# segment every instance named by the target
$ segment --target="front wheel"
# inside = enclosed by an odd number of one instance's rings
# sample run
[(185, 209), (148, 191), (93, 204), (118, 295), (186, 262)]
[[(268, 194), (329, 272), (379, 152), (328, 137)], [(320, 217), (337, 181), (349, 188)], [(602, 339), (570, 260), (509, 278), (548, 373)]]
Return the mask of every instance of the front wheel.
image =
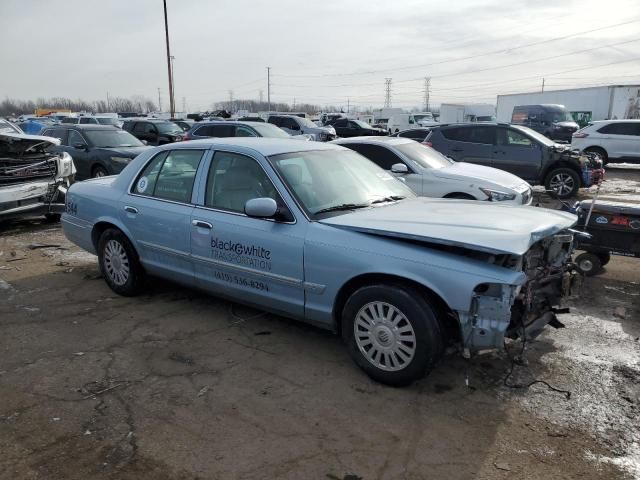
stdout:
[(110, 288), (117, 294), (125, 296), (133, 296), (140, 292), (143, 279), (144, 273), (134, 249), (127, 237), (118, 229), (113, 228), (105, 230), (102, 234), (98, 243), (98, 253), (100, 269), (102, 274)]
[(107, 171), (104, 167), (100, 165), (97, 165), (93, 167), (92, 172), (92, 178), (96, 178), (108, 176), (108, 172)]
[(570, 198), (576, 195), (580, 187), (580, 178), (577, 172), (570, 168), (563, 167), (554, 169), (549, 173), (545, 179), (545, 186), (546, 190), (551, 191), (557, 198), (562, 199)]
[(444, 344), (441, 329), (433, 307), (425, 298), (424, 292), (402, 285), (372, 285), (360, 288), (349, 297), (343, 311), (342, 334), (350, 354), (356, 363), (373, 379), (382, 383), (394, 386), (406, 385), (420, 378), (430, 371), (443, 352)]
[(581, 254), (576, 257), (575, 262), (578, 268), (584, 275), (588, 276), (592, 276), (600, 272), (602, 268), (602, 264), (600, 258), (595, 254), (586, 252)]

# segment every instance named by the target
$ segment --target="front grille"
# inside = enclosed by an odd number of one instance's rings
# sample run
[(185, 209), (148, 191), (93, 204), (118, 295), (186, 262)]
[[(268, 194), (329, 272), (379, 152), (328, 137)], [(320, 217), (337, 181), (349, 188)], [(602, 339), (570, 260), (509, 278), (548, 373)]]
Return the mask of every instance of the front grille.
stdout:
[(8, 185), (24, 183), (32, 181), (46, 179), (55, 177), (57, 173), (57, 163), (55, 158), (26, 159), (4, 158), (0, 158), (0, 185)]

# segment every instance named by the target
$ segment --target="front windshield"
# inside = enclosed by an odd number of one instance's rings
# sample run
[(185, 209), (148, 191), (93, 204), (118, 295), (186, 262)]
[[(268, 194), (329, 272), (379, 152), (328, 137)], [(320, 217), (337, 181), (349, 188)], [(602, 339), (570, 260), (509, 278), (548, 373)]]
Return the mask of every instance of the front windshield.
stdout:
[(177, 125), (171, 122), (157, 122), (159, 123), (154, 123), (160, 133), (182, 133), (183, 130)]
[(566, 122), (574, 122), (574, 120), (570, 113), (571, 112), (559, 110), (555, 110), (548, 113), (551, 123)]
[(112, 129), (106, 129), (104, 130), (87, 130), (85, 133), (94, 147), (99, 148), (133, 147), (145, 146), (145, 145), (127, 131)]
[(301, 125), (302, 126), (308, 128), (317, 128), (317, 125), (305, 118), (301, 117), (297, 117), (299, 122)]
[(547, 137), (527, 127), (522, 126), (518, 125), (511, 125), (511, 127), (524, 133), (529, 136), (534, 138), (541, 143), (547, 146), (552, 146), (556, 144), (553, 141)]
[(291, 138), (291, 135), (290, 135), (278, 127), (274, 125), (266, 123), (262, 124), (257, 125), (252, 125), (252, 128), (258, 132), (261, 137), (276, 138)]
[[(397, 200), (415, 196), (409, 188), (390, 174), (359, 154), (346, 150), (321, 150), (290, 153), (272, 156), (270, 160), (295, 196), (309, 214), (314, 215), (323, 210), (341, 206), (366, 207), (374, 203)], [(347, 207), (342, 211), (348, 211)]]
[(372, 127), (364, 121), (356, 120), (349, 120), (352, 122), (356, 124), (362, 128), (369, 129)]
[(451, 165), (454, 162), (432, 148), (413, 141), (410, 142), (394, 145), (394, 148), (419, 165), (424, 168), (431, 169), (440, 169)]
[(118, 126), (119, 124), (118, 120), (114, 118), (106, 117), (102, 118), (96, 118), (97, 122), (102, 125), (109, 125)]

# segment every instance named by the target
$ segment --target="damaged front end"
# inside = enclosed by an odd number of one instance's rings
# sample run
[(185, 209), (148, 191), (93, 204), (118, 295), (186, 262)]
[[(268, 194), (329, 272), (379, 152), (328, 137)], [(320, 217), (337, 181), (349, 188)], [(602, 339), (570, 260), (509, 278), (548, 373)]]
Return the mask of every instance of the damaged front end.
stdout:
[(58, 153), (48, 151), (49, 147), (57, 145), (61, 142), (56, 138), (2, 132), (0, 136), (0, 218), (4, 219), (25, 214), (58, 214), (64, 211), (64, 202), (66, 191), (76, 171), (72, 159), (66, 152)]
[(530, 341), (541, 333), (547, 324), (558, 328), (563, 326), (556, 317), (556, 313), (564, 313), (569, 310), (560, 308), (562, 298), (577, 293), (582, 278), (571, 262), (571, 257), (574, 248), (573, 231), (568, 229), (545, 238), (533, 244), (524, 255), (499, 255), (490, 259), (496, 265), (521, 272), (520, 281), (514, 285), (486, 283), (479, 284), (475, 289), (469, 312), (460, 313), (465, 356), (481, 350), (500, 348), (504, 345), (505, 338), (525, 338)]

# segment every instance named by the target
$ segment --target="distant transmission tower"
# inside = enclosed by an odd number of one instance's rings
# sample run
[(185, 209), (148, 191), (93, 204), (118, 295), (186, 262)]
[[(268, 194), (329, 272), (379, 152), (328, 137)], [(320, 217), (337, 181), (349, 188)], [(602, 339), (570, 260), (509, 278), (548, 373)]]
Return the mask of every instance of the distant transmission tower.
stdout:
[(392, 106), (391, 99), (391, 90), (392, 78), (385, 78), (385, 98), (384, 107), (390, 107)]
[(430, 77), (425, 77), (424, 82), (424, 111), (426, 112), (430, 111)]
[(229, 109), (232, 113), (233, 111), (233, 90), (229, 90), (228, 92), (229, 96)]

